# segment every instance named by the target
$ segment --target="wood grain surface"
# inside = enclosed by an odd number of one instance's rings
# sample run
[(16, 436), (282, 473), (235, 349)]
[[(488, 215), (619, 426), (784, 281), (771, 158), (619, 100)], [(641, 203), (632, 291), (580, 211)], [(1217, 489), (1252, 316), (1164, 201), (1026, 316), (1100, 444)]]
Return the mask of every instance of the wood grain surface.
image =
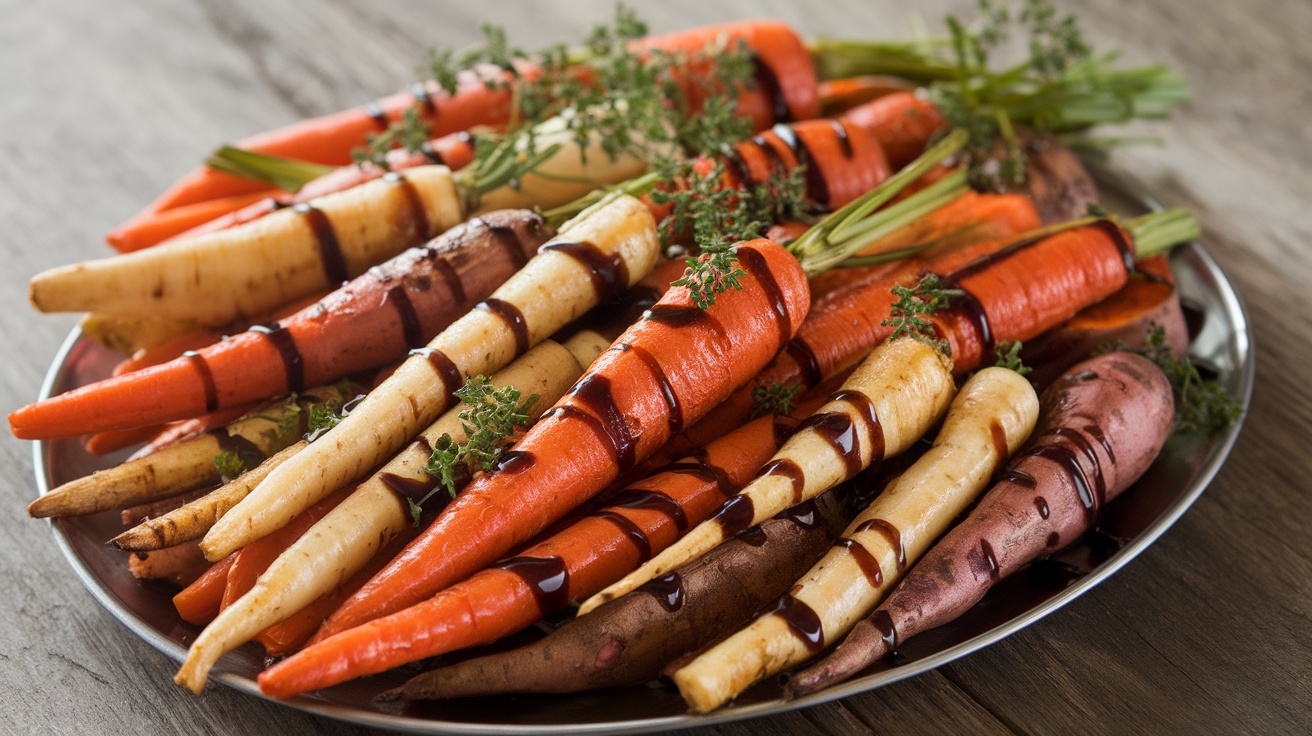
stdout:
[[(1233, 280), (1250, 312), (1258, 354), (1258, 380), (1246, 426), (1228, 463), (1194, 507), (1152, 547), (1105, 583), (1050, 617), (970, 657), (927, 674), (845, 700), (764, 719), (689, 732), (699, 734), (912, 733), (1306, 733), (1312, 726), (1312, 398), (1312, 299), (1306, 282), (1312, 267), (1312, 4), (1302, 0), (1157, 0), (1139, 3), (1095, 0), (1078, 4), (1081, 20), (1099, 47), (1121, 47), (1126, 63), (1164, 62), (1189, 76), (1196, 95), (1169, 123), (1136, 126), (1134, 132), (1160, 135), (1164, 143), (1119, 151), (1114, 161), (1170, 204), (1188, 206), (1201, 218), (1207, 246)], [(610, 0), (477, 3), (347, 0), (144, 0), (106, 4), (87, 0), (0, 3), (0, 225), (2, 229), (0, 404), (8, 411), (33, 399), (52, 357), (75, 320), (70, 315), (36, 316), (25, 303), (25, 278), (45, 268), (108, 253), (100, 238), (220, 143), (306, 116), (347, 108), (409, 83), (431, 45), (457, 47), (475, 40), (479, 23), (493, 16), (525, 47), (567, 40), (610, 11)], [(56, 547), (48, 523), (27, 519), (23, 510), (34, 494), (30, 445), (7, 436), (0, 444), (3, 468), (0, 582), (0, 733), (358, 733), (366, 729), (316, 717), (216, 686), (195, 698), (171, 683), (175, 664), (120, 626), (84, 589)], [(888, 0), (831, 0), (824, 2), (668, 0), (639, 10), (657, 32), (745, 16), (780, 17), (809, 35), (906, 36), (911, 7)], [(919, 3), (915, 10), (935, 31), (945, 11), (971, 14), (970, 1)]]

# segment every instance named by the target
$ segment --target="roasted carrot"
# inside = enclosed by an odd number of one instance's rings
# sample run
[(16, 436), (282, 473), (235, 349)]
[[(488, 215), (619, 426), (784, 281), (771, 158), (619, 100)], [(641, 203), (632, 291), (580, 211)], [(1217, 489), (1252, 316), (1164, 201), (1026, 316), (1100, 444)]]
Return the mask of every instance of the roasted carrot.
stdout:
[(1171, 385), (1153, 362), (1129, 353), (1108, 353), (1077, 365), (1044, 393), (1040, 423), (1030, 443), (1011, 463), (969, 516), (932, 547), (876, 610), (855, 626), (835, 652), (790, 680), (789, 693), (801, 696), (848, 678), (915, 634), (954, 620), (981, 599), (995, 583), (1036, 558), (1056, 552), (1090, 528), (1102, 506), (1130, 486), (1150, 466), (1169, 434), (1174, 412)]
[(758, 370), (787, 341), (804, 316), (808, 300), (805, 278), (795, 258), (770, 241), (758, 240), (738, 247), (738, 259), (746, 273), (741, 291), (727, 291), (705, 312), (693, 306), (686, 286), (668, 292), (656, 306), (599, 358), (569, 394), (516, 446), (527, 459), (512, 472), (497, 473), (474, 484), (459, 496), (409, 548), (325, 623), (325, 634), (339, 631), (417, 603), (489, 563), (593, 495), (662, 444), (672, 431), (694, 420)]
[(620, 195), (608, 197), (570, 222), (526, 266), (504, 283), (482, 307), (468, 312), (414, 355), (345, 418), (305, 452), (276, 471), (212, 529), (203, 544), (215, 560), (278, 527), (296, 513), (338, 487), (368, 472), (405, 444), (450, 405), (454, 391), (463, 385), (466, 375), (489, 375), (598, 303), (618, 294), (653, 268), (658, 248), (655, 225), (644, 204), (631, 197)]
[(218, 614), (226, 585), (227, 574), (236, 557), (235, 553), (212, 565), (199, 577), (174, 596), (172, 601), (180, 617), (185, 621), (197, 626), (203, 626)]
[(752, 614), (779, 595), (825, 551), (852, 515), (832, 491), (791, 510), (728, 542), (671, 575), (608, 604), (588, 616), (570, 621), (544, 638), (526, 646), (438, 668), (413, 678), (402, 689), (384, 694), (383, 699), (440, 699), (519, 692), (559, 693), (636, 684), (653, 678), (674, 658), (705, 646), (749, 621)]
[(18, 410), (9, 417), (14, 434), (24, 438), (70, 436), (186, 418), (286, 392), (328, 383), (341, 377), (403, 358), (408, 349), (420, 347), (511, 276), (546, 239), (541, 219), (529, 211), (492, 213), (454, 228), (425, 247), (412, 249), (350, 282), (317, 303), (270, 326), (260, 326), (167, 363), (101, 381)]
[(883, 75), (863, 75), (823, 81), (817, 83), (817, 95), (820, 99), (821, 115), (825, 117), (835, 117), (853, 108), (893, 93), (912, 91), (914, 84), (898, 77)]
[(263, 673), (259, 682), (264, 693), (281, 698), (389, 669), (399, 665), (501, 638), (567, 606), (568, 602), (596, 592), (672, 542), (688, 524), (698, 522), (744, 482), (777, 449), (779, 438), (796, 426), (796, 419), (763, 417), (708, 445), (701, 454), (683, 459), (627, 487), (601, 509), (548, 538), (437, 594), (432, 598), (391, 615), (322, 640)]
[(901, 91), (882, 96), (872, 101), (851, 109), (842, 114), (839, 119), (847, 123), (876, 132), (892, 167), (896, 169), (907, 164), (922, 152), (933, 135), (947, 124), (935, 104), (913, 91)]
[[(412, 502), (434, 512), (450, 497), (437, 489), (438, 478), (426, 472), (434, 446), (446, 435), (457, 443), (468, 439), (460, 412), (468, 407), (461, 402), (432, 424), (403, 452), (355, 488), (353, 492), (272, 560), (247, 593), (231, 604), (193, 643), (174, 680), (198, 693), (204, 687), (210, 667), (220, 656), (307, 606), (314, 605), (371, 562), (391, 539), (413, 535)], [(525, 414), (531, 423), (569, 388), (590, 362), (610, 341), (580, 333), (563, 345), (548, 339), (490, 378), (494, 385), (515, 387), (523, 395), (540, 397)], [(301, 640), (308, 638), (335, 606), (312, 619), (313, 627), (302, 635), (289, 632)], [(351, 592), (367, 582), (361, 579)]]
[[(455, 95), (446, 95), (430, 82), (359, 108), (301, 122), (240, 141), (238, 147), (258, 152), (339, 166), (351, 163), (350, 151), (364, 143), (366, 134), (383, 130), (409, 108), (416, 108), (436, 137), (468, 130), (479, 125), (502, 125), (510, 118), (513, 85), (483, 81), (470, 71), (461, 75)], [(753, 49), (757, 63), (757, 84), (741, 93), (737, 113), (752, 118), (757, 130), (778, 122), (816, 117), (819, 111), (814, 70), (805, 46), (797, 34), (781, 22), (751, 21), (698, 28), (632, 42), (635, 48), (690, 54), (704, 50), (712, 42), (741, 40)], [(187, 175), (148, 206), (143, 214), (160, 212), (177, 206), (252, 191), (264, 186), (209, 169), (200, 169)], [(530, 62), (521, 62), (518, 73), (532, 76), (538, 73)], [(694, 109), (701, 101), (697, 89), (687, 90)], [(501, 82), (514, 82), (509, 72), (504, 73)]]
[(125, 223), (106, 235), (106, 240), (119, 252), (129, 252), (152, 246), (234, 211), (238, 211), (261, 200), (267, 200), (281, 190), (271, 189), (261, 189), (255, 191), (211, 199), (173, 208)]
[(1011, 369), (990, 367), (973, 374), (955, 397), (931, 448), (857, 516), (838, 543), (778, 601), (772, 610), (678, 669), (672, 678), (693, 712), (706, 712), (721, 706), (754, 682), (810, 658), (875, 606), (881, 596), (987, 485), (989, 478), (1001, 469), (1010, 455), (1027, 439), (1039, 414), (1039, 401), (1030, 383)]

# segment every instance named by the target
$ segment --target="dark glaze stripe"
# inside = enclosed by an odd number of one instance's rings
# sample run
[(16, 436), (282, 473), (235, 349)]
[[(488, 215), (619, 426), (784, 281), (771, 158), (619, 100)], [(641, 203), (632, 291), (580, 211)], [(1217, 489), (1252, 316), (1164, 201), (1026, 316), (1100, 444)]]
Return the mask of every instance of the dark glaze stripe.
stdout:
[(1035, 489), (1037, 486), (1037, 480), (1031, 475), (1008, 465), (999, 476), (998, 481), (1007, 481), (1028, 489)]
[(419, 318), (404, 286), (396, 285), (387, 290), (385, 300), (395, 308), (402, 327), (403, 335), (407, 346), (411, 348), (422, 346), (425, 341)]
[(854, 156), (854, 151), (847, 131), (843, 123), (836, 119), (832, 119), (831, 125), (839, 142), (840, 149), (845, 159), (851, 160)]
[(375, 101), (370, 101), (362, 106), (362, 111), (376, 123), (381, 130), (386, 130), (390, 127), (390, 122), (383, 108)]
[(476, 306), (490, 312), (501, 318), (514, 337), (516, 354), (521, 355), (527, 351), (530, 345), (527, 323), (521, 311), (514, 305), (501, 299), (489, 298), (481, 302)]
[(681, 578), (677, 572), (672, 572), (664, 576), (655, 578), (640, 586), (637, 590), (645, 592), (653, 596), (667, 612), (675, 612), (683, 606), (685, 595)]
[(494, 226), (489, 224), (483, 219), (476, 220), (485, 228), (512, 261), (519, 268), (524, 266), (528, 260), (518, 233), (514, 228), (503, 225)]
[(382, 179), (399, 188), (403, 193), (410, 211), (410, 216), (416, 227), (416, 232), (421, 239), (427, 239), (431, 231), (431, 225), (423, 198), (412, 181), (401, 174), (396, 172), (388, 172)]
[(651, 558), (652, 554), (650, 541), (645, 533), (631, 520), (617, 512), (606, 510), (595, 513), (596, 518), (604, 519), (615, 524), (626, 537), (634, 546), (639, 555), (640, 561), (645, 562)]
[(683, 507), (666, 494), (661, 492), (643, 489), (630, 489), (619, 494), (610, 501), (609, 508), (621, 508), (653, 511), (664, 515), (672, 520), (680, 531), (686, 531), (689, 525), (689, 520)]
[(885, 436), (874, 406), (870, 399), (864, 394), (855, 390), (845, 390), (835, 394), (831, 401), (838, 401), (846, 403), (863, 419), (867, 427), (867, 442), (870, 449), (870, 457), (869, 464), (881, 462), (884, 458), (886, 451)]
[(995, 252), (984, 255), (965, 265), (945, 277), (945, 280), (955, 283), (978, 274), (988, 269), (1018, 253), (1043, 242), (1047, 236), (1036, 236), (1017, 241)]
[(434, 253), (431, 262), (433, 268), (442, 278), (452, 296), (455, 303), (462, 305), (466, 302), (467, 296), (460, 275), (445, 257)]
[(511, 450), (505, 452), (499, 457), (494, 466), (494, 471), (499, 473), (514, 474), (522, 472), (533, 466), (537, 460), (531, 452)]
[(321, 210), (307, 203), (297, 203), (292, 209), (301, 216), (316, 238), (324, 271), (326, 282), (330, 285), (335, 285), (347, 280), (349, 274), (340, 244), (331, 222)]
[(557, 242), (546, 244), (540, 248), (540, 252), (555, 251), (568, 256), (589, 270), (589, 275), (598, 301), (606, 301), (617, 297), (629, 286), (629, 272), (620, 252), (606, 253), (592, 243), (582, 242)]
[(423, 82), (416, 82), (411, 87), (411, 93), (414, 98), (416, 103), (423, 108), (430, 117), (435, 118), (438, 114), (436, 104), (426, 86)]
[(775, 352), (783, 350), (792, 337), (794, 331), (784, 294), (770, 270), (765, 258), (760, 252), (751, 248), (741, 248), (736, 250), (737, 258), (749, 275), (753, 277), (764, 292), (773, 310), (779, 335), (778, 345)]
[(1116, 462), (1114, 451), (1109, 441), (1099, 426), (1094, 424), (1090, 424), (1081, 428), (1084, 433), (1092, 437), (1100, 444), (1107, 456), (1110, 463), (1115, 464)]
[(1127, 272), (1132, 274), (1135, 270), (1135, 258), (1134, 249), (1128, 240), (1124, 231), (1109, 219), (1099, 219), (1089, 225), (1101, 230), (1117, 249)]
[(776, 125), (772, 130), (785, 144), (789, 145), (800, 165), (804, 167), (804, 177), (806, 197), (825, 210), (829, 209), (830, 197), (826, 181), (818, 163), (804, 142), (796, 134), (792, 129), (784, 125)]
[(633, 354), (643, 362), (651, 373), (652, 378), (656, 381), (667, 406), (669, 414), (669, 427), (672, 434), (681, 431), (684, 426), (684, 416), (682, 406), (665, 372), (649, 351), (639, 345), (630, 345)]
[(792, 115), (775, 73), (758, 55), (753, 55), (754, 79), (758, 90), (768, 98), (775, 122), (787, 122), (793, 120)]
[(752, 181), (749, 169), (738, 150), (735, 148), (728, 151), (724, 154), (724, 161), (729, 170), (736, 176), (738, 181), (741, 186), (745, 186)]
[(423, 357), (430, 365), (446, 387), (449, 401), (455, 390), (459, 389), (464, 383), (464, 378), (461, 372), (451, 359), (439, 350), (428, 347), (412, 350), (409, 354)]
[(860, 568), (869, 585), (874, 588), (882, 586), (884, 580), (881, 566), (871, 553), (860, 543), (854, 540), (845, 538), (837, 541), (834, 546), (845, 549), (849, 553)]
[(722, 532), (726, 538), (736, 535), (750, 527), (755, 514), (753, 501), (750, 497), (742, 495), (735, 495), (724, 502), (712, 515), (710, 519), (720, 525)]
[(432, 146), (430, 142), (426, 141), (420, 145), (419, 150), (420, 154), (423, 155), (428, 162), (435, 165), (446, 165), (446, 162), (442, 155)]
[(860, 454), (860, 447), (854, 424), (847, 415), (839, 412), (821, 412), (810, 417), (799, 427), (798, 432), (812, 431), (828, 443), (845, 465), (845, 478), (850, 478), (862, 469)]
[(789, 166), (779, 151), (768, 139), (761, 135), (751, 137), (749, 145), (753, 145), (760, 149), (763, 155), (770, 159), (771, 163), (770, 170), (781, 173), (787, 173), (789, 170)]
[(439, 480), (436, 476), (430, 476), (425, 473), (423, 478), (408, 478), (389, 472), (379, 473), (379, 479), (382, 484), (402, 499), (409, 499), (417, 503), (424, 499), (433, 490), (437, 487)]
[(899, 571), (905, 570), (907, 563), (906, 552), (902, 542), (899, 529), (888, 521), (876, 518), (865, 521), (854, 530), (853, 535), (868, 532), (879, 533), (896, 552), (896, 563)]
[(593, 412), (595, 421), (616, 460), (620, 472), (627, 472), (635, 463), (636, 442), (628, 423), (612, 398), (610, 380), (602, 375), (592, 374), (579, 381), (567, 395)]
[(756, 478), (776, 475), (784, 477), (791, 481), (794, 503), (802, 502), (805, 488), (805, 475), (799, 466), (791, 460), (785, 458), (772, 461), (763, 466), (757, 473)]
[(785, 347), (785, 351), (798, 365), (802, 373), (802, 377), (806, 388), (813, 388), (818, 385), (824, 377), (816, 355), (809, 345), (800, 337), (793, 337)]
[(1101, 504), (1099, 498), (1094, 495), (1086, 475), (1074, 452), (1063, 446), (1050, 444), (1036, 447), (1027, 452), (1026, 455), (1048, 459), (1062, 467), (1067, 473), (1075, 487), (1078, 498), (1083, 508), (1086, 521), (1091, 523), (1096, 516)]
[(536, 600), (540, 611), (545, 614), (564, 609), (569, 603), (569, 579), (568, 572), (562, 559), (556, 556), (542, 557), (531, 557), (523, 556), (508, 559), (492, 564), (491, 568), (504, 570), (517, 576), (527, 584)]
[(996, 351), (996, 340), (986, 313), (980, 301), (972, 294), (955, 283), (950, 281), (947, 285), (959, 291), (954, 297), (951, 309), (961, 314), (972, 326), (982, 346), (983, 355), (990, 355)]
[(664, 473), (690, 475), (702, 481), (715, 484), (719, 493), (726, 497), (733, 493), (733, 485), (725, 472), (720, 468), (702, 462), (696, 463), (676, 462), (667, 464), (656, 471), (659, 475)]
[(651, 321), (660, 323), (675, 329), (681, 329), (695, 324), (709, 326), (722, 338), (727, 336), (721, 324), (706, 311), (693, 306), (684, 306), (658, 303), (650, 309), (643, 312), (643, 318)]
[(249, 328), (250, 332), (261, 334), (273, 345), (278, 352), (283, 363), (286, 377), (287, 390), (294, 393), (304, 390), (304, 368), (303, 359), (291, 333), (277, 323), (266, 325), (256, 325)]
[(997, 559), (991, 544), (986, 540), (982, 539), (980, 543), (980, 550), (990, 579), (996, 582), (1000, 579), (1000, 571)]
[(217, 388), (213, 374), (205, 358), (195, 351), (189, 350), (183, 353), (181, 357), (186, 358), (196, 371), (198, 377), (201, 382), (205, 399), (205, 408), (207, 412), (215, 411), (219, 405)]
[(1058, 427), (1047, 430), (1043, 435), (1061, 437), (1077, 448), (1088, 460), (1093, 472), (1093, 478), (1099, 498), (1104, 498), (1106, 494), (1105, 478), (1101, 470), (1101, 464), (1092, 444), (1078, 430), (1062, 427)]
[(995, 462), (992, 470), (990, 476), (996, 475), (1004, 466), (1009, 455), (1009, 448), (1005, 431), (997, 420), (992, 420), (989, 427), (992, 441), (994, 446), (995, 454)]
[(895, 626), (890, 613), (886, 610), (881, 608), (874, 613), (869, 620), (876, 629), (880, 632), (881, 640), (887, 649), (890, 651), (896, 648), (898, 642), (898, 638)]
[(792, 632), (800, 639), (810, 652), (815, 653), (825, 648), (825, 639), (821, 622), (818, 616), (810, 606), (789, 594), (782, 597), (776, 607), (771, 613), (782, 618)]
[(1042, 519), (1048, 519), (1050, 516), (1050, 508), (1045, 498), (1037, 495), (1034, 499), (1035, 506)]

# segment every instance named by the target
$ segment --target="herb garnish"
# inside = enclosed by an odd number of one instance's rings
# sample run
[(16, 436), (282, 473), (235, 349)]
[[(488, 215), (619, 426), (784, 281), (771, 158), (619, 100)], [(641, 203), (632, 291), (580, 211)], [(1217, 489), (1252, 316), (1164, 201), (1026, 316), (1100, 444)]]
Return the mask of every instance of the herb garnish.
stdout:
[(221, 477), (222, 482), (226, 484), (231, 482), (242, 474), (246, 469), (244, 460), (234, 451), (229, 450), (218, 453), (214, 458), (213, 462)]
[(1019, 340), (1010, 342), (1004, 342), (997, 345), (997, 359), (995, 366), (1011, 370), (1022, 376), (1031, 374), (1033, 369), (1024, 364), (1020, 356), (1022, 344)]
[(754, 419), (771, 414), (785, 416), (792, 413), (794, 409), (793, 399), (804, 389), (803, 384), (797, 383), (788, 386), (776, 383), (767, 386), (763, 385), (754, 387), (751, 392), (753, 406), (748, 419)]
[(1167, 345), (1165, 327), (1151, 322), (1143, 348), (1135, 348), (1118, 341), (1102, 347), (1097, 352), (1123, 351), (1136, 353), (1150, 359), (1160, 367), (1170, 381), (1175, 399), (1176, 417), (1175, 432), (1183, 434), (1197, 432), (1209, 434), (1231, 426), (1243, 412), (1239, 401), (1228, 393), (1218, 381), (1203, 379), (1196, 366), (1186, 357), (1177, 357)]
[(891, 317), (880, 324), (895, 327), (889, 341), (908, 335), (950, 356), (950, 345), (946, 339), (939, 337), (934, 327), (927, 318), (945, 308), (956, 291), (945, 287), (937, 275), (931, 273), (923, 276), (914, 287), (894, 286), (891, 291), (898, 299), (891, 309)]
[(401, 148), (410, 153), (420, 152), (431, 136), (432, 128), (421, 119), (418, 108), (411, 107), (404, 110), (401, 120), (392, 122), (386, 130), (378, 134), (371, 133), (366, 135), (366, 146), (351, 150), (352, 159), (359, 165), (372, 164), (384, 170), (390, 171), (390, 165), (387, 159), (387, 153), (394, 149)]

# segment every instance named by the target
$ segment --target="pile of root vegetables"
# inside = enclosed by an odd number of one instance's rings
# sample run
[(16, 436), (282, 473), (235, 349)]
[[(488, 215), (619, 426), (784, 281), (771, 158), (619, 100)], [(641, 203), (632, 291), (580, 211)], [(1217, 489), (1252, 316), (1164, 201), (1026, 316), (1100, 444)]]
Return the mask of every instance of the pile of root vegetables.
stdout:
[[(525, 119), (533, 81), (564, 69), (572, 89), (593, 90), (608, 77), (580, 56), (527, 55), (471, 68), (360, 108), (247, 138), (175, 185), (108, 238), (123, 254), (49, 271), (32, 279), (31, 300), (40, 311), (88, 311), (82, 330), (128, 355), (112, 376), (11, 413), (12, 433), (23, 439), (81, 438), (95, 455), (135, 446), (131, 460), (52, 490), (28, 507), (34, 518), (120, 512), (129, 528), (110, 541), (138, 576), (175, 582), (177, 615), (200, 629), (175, 680), (198, 694), (219, 657), (253, 641), (275, 662), (258, 677), (264, 693), (280, 699), (499, 640), (578, 605), (578, 617), (533, 644), (430, 669), (384, 699), (439, 699), (512, 692), (574, 692), (669, 677), (695, 713), (717, 709), (760, 679), (787, 672), (789, 695), (810, 693), (859, 673), (913, 635), (961, 616), (999, 579), (1078, 540), (1153, 461), (1176, 422), (1176, 394), (1157, 362), (1183, 357), (1188, 337), (1165, 251), (1195, 233), (1188, 213), (1167, 212), (1123, 222), (1098, 214), (1096, 187), (1056, 134), (1088, 126), (988, 107), (999, 141), (986, 147), (961, 128), (961, 100), (986, 99), (997, 78), (934, 53), (918, 59), (921, 78), (869, 76), (899, 45), (806, 43), (783, 24), (759, 20), (649, 38), (620, 35), (634, 65), (659, 59), (670, 71), (667, 106), (682, 113), (619, 143), (562, 98), (544, 119)], [(754, 133), (701, 148), (661, 131), (726, 112)], [(1027, 99), (1036, 107), (1102, 99), (1075, 64)], [(749, 77), (717, 90), (703, 69), (725, 48), (744, 53)], [(742, 204), (789, 189), (795, 204), (747, 211)], [(819, 79), (815, 69), (866, 61), (861, 75)], [(937, 78), (965, 96), (947, 98), (918, 87)], [(406, 129), (424, 136), (389, 149), (381, 140)], [(619, 115), (642, 103), (617, 95)]]

